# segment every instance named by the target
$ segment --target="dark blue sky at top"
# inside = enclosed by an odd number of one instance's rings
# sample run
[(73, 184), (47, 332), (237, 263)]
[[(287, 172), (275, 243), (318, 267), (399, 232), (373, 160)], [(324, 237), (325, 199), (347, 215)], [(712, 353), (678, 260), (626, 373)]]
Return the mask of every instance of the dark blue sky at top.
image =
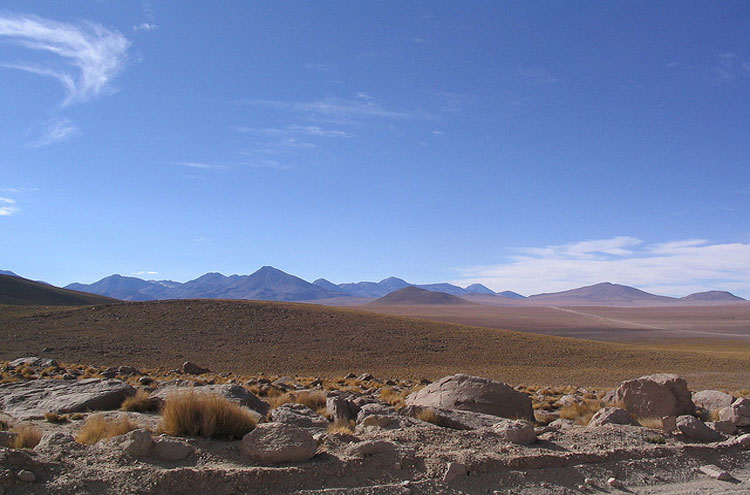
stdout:
[[(246, 274), (267, 263), (309, 279), (323, 276), (341, 282), (397, 275), (415, 282), (483, 282), (496, 290), (541, 291), (609, 280), (672, 294), (719, 286), (750, 296), (749, 163), (750, 5), (743, 2), (359, 2), (48, 2), (10, 1), (0, 11), (0, 217), (0, 267), (56, 283), (90, 282), (114, 272), (185, 281), (208, 271)], [(101, 85), (86, 86), (86, 78), (100, 78)]]

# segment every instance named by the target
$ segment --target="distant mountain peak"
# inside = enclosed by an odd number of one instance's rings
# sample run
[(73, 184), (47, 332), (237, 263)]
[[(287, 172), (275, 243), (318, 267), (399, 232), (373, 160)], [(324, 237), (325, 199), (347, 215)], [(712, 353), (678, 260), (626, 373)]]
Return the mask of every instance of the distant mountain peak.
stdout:
[(424, 289), (414, 286), (407, 286), (384, 296), (369, 304), (380, 305), (387, 305), (391, 304), (398, 305), (454, 305), (473, 304), (471, 302), (454, 295), (441, 292), (437, 292)]
[(690, 294), (680, 299), (690, 301), (718, 301), (716, 302), (725, 301), (744, 301), (745, 299), (737, 296), (728, 291), (710, 290), (712, 291), (707, 291)]

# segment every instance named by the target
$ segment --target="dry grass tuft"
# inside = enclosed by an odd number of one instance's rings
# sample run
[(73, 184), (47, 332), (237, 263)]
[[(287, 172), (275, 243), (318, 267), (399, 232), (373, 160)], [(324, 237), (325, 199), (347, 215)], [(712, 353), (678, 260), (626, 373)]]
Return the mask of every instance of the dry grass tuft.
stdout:
[(269, 396), (264, 400), (269, 404), (271, 409), (274, 409), (284, 404), (289, 403), (295, 402), (295, 396), (292, 394), (285, 394), (281, 395), (273, 396)]
[(426, 422), (439, 426), (440, 426), (440, 420), (436, 413), (433, 409), (427, 408), (418, 412), (415, 417), (420, 420)]
[(95, 443), (101, 440), (124, 434), (135, 429), (139, 428), (139, 426), (126, 417), (120, 417), (116, 419), (109, 419), (102, 415), (94, 415), (89, 418), (74, 439), (79, 443), (90, 445)]
[(309, 392), (302, 392), (298, 394), (295, 399), (295, 402), (306, 406), (311, 409), (316, 410), (321, 408), (325, 408), (326, 404), (326, 396), (323, 392), (319, 391), (313, 391)]
[(598, 400), (584, 400), (586, 401), (569, 404), (561, 408), (558, 413), (560, 418), (572, 420), (581, 425), (587, 425), (596, 412), (603, 407), (603, 403)]
[(354, 433), (355, 426), (355, 422), (352, 420), (338, 420), (327, 425), (327, 432), (332, 433), (346, 433), (350, 434)]
[(214, 438), (229, 437), (240, 438), (255, 428), (257, 422), (255, 416), (248, 410), (221, 396), (206, 394), (198, 394), (191, 391), (185, 393), (175, 394), (168, 397), (162, 411), (162, 420), (160, 424), (160, 431), (172, 435), (200, 436)]
[(661, 430), (663, 427), (663, 420), (659, 417), (640, 417), (636, 416), (635, 419), (642, 427), (653, 429), (657, 429)]
[(126, 398), (121, 405), (121, 410), (125, 411), (140, 412), (144, 412), (155, 411), (157, 408), (157, 402), (150, 398), (148, 393), (139, 389), (134, 396)]
[(82, 413), (74, 413), (69, 416), (70, 420), (77, 421), (79, 421), (85, 419), (86, 415)]
[(19, 449), (23, 448), (28, 449), (33, 449), (41, 440), (43, 433), (41, 429), (32, 425), (20, 425), (13, 428), (12, 431), (18, 434), (11, 443), (11, 448)]
[(8, 430), (9, 426), (9, 424), (5, 421), (0, 419), (0, 431), (4, 431)]
[(51, 423), (59, 424), (68, 422), (69, 420), (68, 415), (61, 415), (53, 412), (49, 412), (44, 415), (45, 420)]

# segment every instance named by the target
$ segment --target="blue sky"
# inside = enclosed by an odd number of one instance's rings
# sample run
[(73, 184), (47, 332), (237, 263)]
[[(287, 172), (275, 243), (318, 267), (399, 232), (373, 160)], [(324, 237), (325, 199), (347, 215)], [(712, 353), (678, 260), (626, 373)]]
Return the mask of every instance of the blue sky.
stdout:
[(376, 2), (143, 2), (110, 0), (70, 2), (5, 0), (0, 17), (0, 267), (57, 284), (92, 282), (111, 273), (185, 281), (209, 271), (248, 273), (267, 263), (310, 280), (323, 276), (337, 283), (397, 275), (413, 282), (482, 282), (494, 289), (529, 293), (565, 289), (607, 280), (675, 296), (718, 287), (750, 298), (750, 121), (750, 6), (745, 2)]

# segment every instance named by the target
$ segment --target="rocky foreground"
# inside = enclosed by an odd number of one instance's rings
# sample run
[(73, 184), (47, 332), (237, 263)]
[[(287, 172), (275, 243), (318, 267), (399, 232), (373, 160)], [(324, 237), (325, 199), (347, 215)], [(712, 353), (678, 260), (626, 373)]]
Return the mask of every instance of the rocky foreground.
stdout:
[[(139, 370), (131, 367), (103, 368), (59, 364), (49, 359), (23, 358), (0, 365), (0, 494), (256, 494), (269, 493), (296, 494), (353, 493), (357, 494), (568, 493), (750, 493), (750, 399), (714, 390), (690, 392), (687, 383), (677, 375), (657, 374), (625, 381), (614, 390), (514, 386), (461, 373), (430, 383), (350, 375), (337, 380), (295, 377), (246, 377), (214, 373), (188, 362), (179, 370)], [(222, 397), (234, 405), (248, 424), (243, 431), (223, 423), (223, 430), (206, 426), (222, 414), (182, 416), (178, 421), (195, 427), (193, 434), (174, 432), (174, 405), (184, 397)]]

